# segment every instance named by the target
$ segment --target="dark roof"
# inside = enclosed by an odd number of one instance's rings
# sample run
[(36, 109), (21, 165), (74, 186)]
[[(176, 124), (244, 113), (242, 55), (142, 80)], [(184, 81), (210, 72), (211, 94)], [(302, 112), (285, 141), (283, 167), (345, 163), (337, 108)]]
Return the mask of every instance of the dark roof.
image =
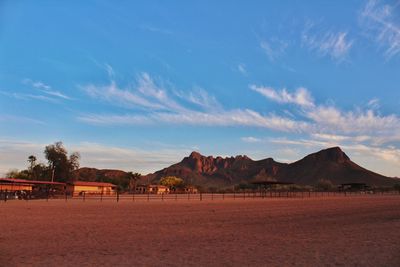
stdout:
[(56, 182), (46, 181), (29, 180), (23, 179), (2, 178), (0, 178), (0, 179), (0, 184), (1, 182), (5, 183), (22, 184), (27, 184), (32, 185), (37, 184), (54, 185), (65, 185), (65, 183)]
[(345, 184), (340, 184), (343, 186), (366, 186), (366, 183), (343, 183)]
[(255, 182), (251, 182), (251, 184), (266, 185), (286, 185), (295, 184), (290, 182), (276, 181), (253, 181)]
[(81, 186), (89, 186), (106, 187), (115, 187), (117, 186), (111, 183), (99, 182), (95, 182), (79, 181), (75, 181), (71, 183), (72, 185)]
[(148, 187), (155, 188), (168, 188), (168, 186), (160, 185), (148, 185)]

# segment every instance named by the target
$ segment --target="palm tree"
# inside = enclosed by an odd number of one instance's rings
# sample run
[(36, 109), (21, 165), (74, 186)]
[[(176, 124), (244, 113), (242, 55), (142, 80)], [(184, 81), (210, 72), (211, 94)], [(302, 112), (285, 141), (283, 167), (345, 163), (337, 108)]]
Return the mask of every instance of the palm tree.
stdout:
[(142, 175), (141, 174), (136, 172), (136, 173), (129, 172), (127, 173), (130, 180), (129, 185), (131, 192), (135, 193), (136, 191), (137, 181), (140, 180)]
[(30, 163), (29, 170), (31, 174), (31, 178), (33, 179), (35, 178), (34, 175), (34, 167), (36, 166), (36, 162), (37, 158), (33, 155), (30, 155), (28, 158), (28, 162)]

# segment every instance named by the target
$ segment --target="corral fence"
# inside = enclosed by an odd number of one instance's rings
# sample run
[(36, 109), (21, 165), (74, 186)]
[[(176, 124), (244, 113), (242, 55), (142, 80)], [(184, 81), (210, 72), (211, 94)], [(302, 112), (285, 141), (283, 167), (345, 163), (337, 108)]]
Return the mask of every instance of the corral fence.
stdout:
[(357, 191), (293, 191), (271, 190), (258, 190), (248, 191), (250, 190), (237, 191), (226, 193), (215, 193), (211, 192), (189, 193), (145, 194), (137, 194), (121, 193), (117, 192), (113, 195), (93, 194), (82, 192), (82, 194), (78, 196), (72, 196), (65, 194), (50, 194), (37, 196), (26, 193), (3, 190), (0, 190), (0, 202), (6, 202), (12, 200), (23, 200), (27, 201), (34, 200), (43, 199), (48, 201), (52, 199), (63, 199), (66, 201), (105, 201), (128, 202), (161, 201), (191, 201), (236, 200), (240, 200), (284, 198), (315, 198), (349, 196), (382, 195), (388, 196), (393, 195), (400, 195), (400, 190), (379, 190)]

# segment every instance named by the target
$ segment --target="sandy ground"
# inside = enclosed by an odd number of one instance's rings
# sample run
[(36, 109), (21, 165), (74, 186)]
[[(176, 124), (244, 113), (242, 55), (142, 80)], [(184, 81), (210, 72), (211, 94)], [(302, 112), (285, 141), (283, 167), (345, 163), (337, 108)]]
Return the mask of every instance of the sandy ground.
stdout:
[(62, 200), (38, 201), (10, 201), (6, 203), (0, 203), (0, 266), (400, 266), (400, 196), (360, 196), (356, 197), (333, 197), (302, 199), (261, 199), (209, 201), (128, 202), (70, 201), (66, 203)]

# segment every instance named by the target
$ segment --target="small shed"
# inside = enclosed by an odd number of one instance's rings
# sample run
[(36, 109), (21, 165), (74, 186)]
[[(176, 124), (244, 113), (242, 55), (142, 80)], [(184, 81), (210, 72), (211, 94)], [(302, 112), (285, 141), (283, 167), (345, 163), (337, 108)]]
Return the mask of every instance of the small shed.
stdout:
[(31, 192), (33, 188), (33, 184), (32, 181), (30, 181), (22, 179), (14, 179), (4, 178), (0, 178), (0, 190), (4, 191), (13, 192), (18, 191), (22, 191)]
[(111, 183), (99, 182), (76, 181), (67, 184), (67, 193), (72, 196), (78, 196), (83, 194), (90, 195), (115, 195), (116, 193), (117, 186)]
[(4, 178), (0, 178), (0, 192), (3, 192), (3, 194), (13, 194), (19, 196), (26, 196), (38, 198), (58, 195), (62, 195), (65, 193), (66, 185), (65, 183), (57, 182), (46, 181), (28, 180), (22, 179)]
[(369, 186), (365, 183), (345, 183), (338, 186), (339, 190), (346, 191), (359, 191), (368, 190), (369, 188)]
[(147, 187), (148, 193), (153, 194), (166, 194), (170, 192), (169, 187), (161, 185), (148, 185)]

